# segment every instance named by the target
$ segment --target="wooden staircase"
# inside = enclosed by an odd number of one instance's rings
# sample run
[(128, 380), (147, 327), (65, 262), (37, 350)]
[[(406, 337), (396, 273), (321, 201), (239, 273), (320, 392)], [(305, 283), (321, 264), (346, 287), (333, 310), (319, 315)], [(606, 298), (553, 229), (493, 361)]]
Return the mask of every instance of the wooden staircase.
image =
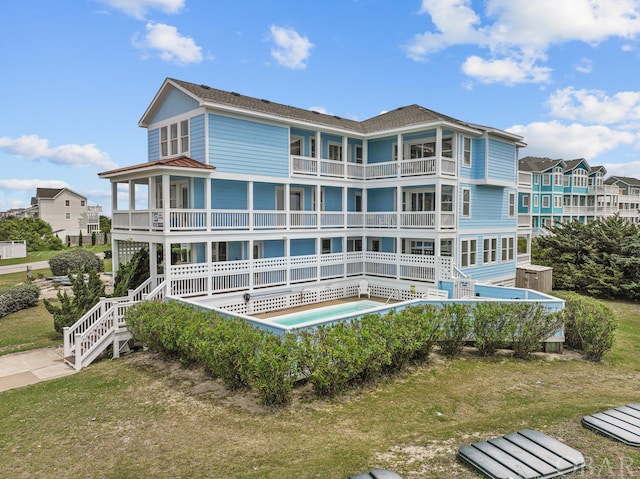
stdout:
[(109, 346), (113, 346), (113, 357), (116, 358), (128, 349), (128, 342), (132, 335), (128, 330), (124, 317), (128, 308), (140, 302), (155, 299), (162, 300), (166, 293), (166, 284), (163, 277), (158, 277), (154, 279), (150, 278), (134, 290), (130, 290), (127, 296), (114, 298), (103, 298), (72, 326), (64, 328), (64, 361), (75, 370), (79, 370), (87, 366), (102, 354)]

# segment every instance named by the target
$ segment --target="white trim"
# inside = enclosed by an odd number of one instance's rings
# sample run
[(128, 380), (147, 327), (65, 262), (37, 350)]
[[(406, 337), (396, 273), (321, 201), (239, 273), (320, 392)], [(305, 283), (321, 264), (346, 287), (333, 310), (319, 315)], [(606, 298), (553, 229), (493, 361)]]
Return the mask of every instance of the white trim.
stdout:
[[(462, 187), (461, 190), (461, 210), (460, 212), (461, 218), (470, 218), (472, 217), (471, 212), (471, 202), (472, 204), (471, 195), (471, 189), (466, 187)], [(464, 209), (465, 202), (464, 195), (465, 191), (467, 191), (469, 195), (468, 196), (468, 211), (466, 215), (465, 216)]]

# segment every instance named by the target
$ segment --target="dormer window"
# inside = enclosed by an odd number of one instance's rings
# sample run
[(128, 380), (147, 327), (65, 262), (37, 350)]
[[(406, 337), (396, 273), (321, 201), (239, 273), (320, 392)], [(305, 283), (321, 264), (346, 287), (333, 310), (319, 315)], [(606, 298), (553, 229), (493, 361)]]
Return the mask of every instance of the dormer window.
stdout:
[(183, 120), (183, 121), (164, 126), (160, 128), (160, 151), (161, 157), (164, 157), (187, 153), (189, 150), (189, 120)]

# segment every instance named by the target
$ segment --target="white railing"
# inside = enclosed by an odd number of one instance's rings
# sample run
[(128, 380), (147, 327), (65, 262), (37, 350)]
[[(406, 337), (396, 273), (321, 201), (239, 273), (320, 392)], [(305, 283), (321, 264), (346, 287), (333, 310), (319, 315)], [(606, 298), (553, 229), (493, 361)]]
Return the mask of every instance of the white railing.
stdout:
[(178, 231), (200, 230), (206, 228), (206, 211), (202, 210), (170, 210), (170, 226), (171, 230)]
[(365, 226), (368, 227), (389, 228), (393, 228), (397, 227), (397, 214), (394, 212), (380, 212), (378, 213), (365, 213)]
[(246, 211), (221, 210), (211, 211), (211, 229), (247, 229), (249, 226), (249, 213)]
[(441, 171), (442, 176), (443, 175), (454, 176), (456, 175), (456, 164), (455, 160), (444, 157), (442, 158)]
[(446, 228), (448, 229), (455, 228), (456, 224), (456, 218), (455, 213), (451, 212), (443, 212), (440, 216), (440, 228)]
[(401, 214), (401, 223), (402, 227), (408, 228), (412, 228), (431, 229), (435, 228), (435, 219), (436, 215), (435, 212), (406, 212)]
[(317, 214), (314, 212), (301, 212), (293, 212), (289, 213), (290, 221), (290, 228), (313, 228), (317, 227)]
[(365, 179), (365, 168), (363, 164), (353, 163), (347, 163), (347, 178), (352, 179)]
[(344, 214), (341, 212), (322, 212), (320, 216), (321, 220), (321, 227), (337, 227), (339, 228), (344, 227)]
[(149, 278), (134, 290), (130, 290), (127, 296), (114, 298), (103, 298), (70, 327), (65, 327), (63, 332), (64, 344), (64, 359), (77, 370), (87, 365), (109, 345), (113, 336), (118, 329), (126, 326), (123, 319), (126, 311), (129, 307), (145, 299), (164, 297), (165, 286), (162, 275), (154, 278)]
[(526, 228), (531, 227), (532, 224), (531, 219), (531, 214), (518, 214), (517, 221), (517, 226), (521, 228)]
[(518, 182), (518, 186), (523, 187), (529, 187), (529, 189), (532, 185), (532, 174), (529, 172), (525, 172), (519, 171)]
[(365, 167), (365, 175), (367, 179), (388, 178), (397, 176), (398, 163), (394, 161), (395, 162), (388, 162), (367, 164)]
[(400, 176), (432, 175), (436, 174), (436, 161), (435, 156), (431, 158), (427, 158), (410, 160), (405, 160), (400, 163)]
[(259, 212), (254, 212), (254, 228), (258, 229), (271, 228), (284, 228), (286, 225), (286, 213), (283, 211), (261, 211)]

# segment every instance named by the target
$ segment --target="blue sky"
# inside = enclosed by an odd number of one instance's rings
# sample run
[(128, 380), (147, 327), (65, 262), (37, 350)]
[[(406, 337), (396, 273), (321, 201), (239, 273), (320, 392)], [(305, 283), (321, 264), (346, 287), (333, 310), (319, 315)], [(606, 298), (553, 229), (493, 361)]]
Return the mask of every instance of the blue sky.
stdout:
[(136, 125), (166, 76), (361, 121), (399, 106), (415, 104), (464, 120), (521, 134), (528, 145), (520, 154), (568, 159), (585, 158), (592, 165), (605, 165), (610, 174), (640, 177), (640, 43), (640, 0), (329, 0), (321, 1), (205, 0), (7, 0), (0, 7), (0, 210), (27, 206), (37, 187), (66, 186), (88, 197), (90, 204), (100, 204), (110, 215), (110, 186), (97, 172), (146, 161), (146, 131)]

